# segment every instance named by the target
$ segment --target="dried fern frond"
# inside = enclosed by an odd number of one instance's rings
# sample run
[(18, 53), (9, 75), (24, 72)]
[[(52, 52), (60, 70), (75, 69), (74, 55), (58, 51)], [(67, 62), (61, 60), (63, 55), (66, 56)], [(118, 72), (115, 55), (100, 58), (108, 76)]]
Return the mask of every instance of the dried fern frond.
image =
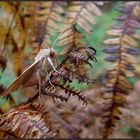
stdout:
[(0, 130), (9, 132), (10, 133), (14, 135), (18, 138), (48, 138), (56, 136), (57, 132), (55, 129), (51, 129), (49, 125), (47, 124), (45, 119), (42, 114), (35, 110), (31, 109), (29, 105), (23, 105), (18, 107), (17, 107), (6, 113), (0, 115)]
[[(140, 104), (139, 99), (140, 101), (140, 96), (139, 94), (140, 90), (139, 86), (140, 88), (139, 84), (140, 86), (140, 82), (139, 80), (135, 83), (133, 91), (127, 96), (126, 101), (125, 108), (121, 108), (122, 115), (121, 119), (121, 123), (122, 122), (126, 124), (130, 124), (132, 128), (138, 131), (140, 131), (140, 124), (139, 120), (140, 108)], [(124, 125), (123, 123), (122, 125)]]
[[(25, 30), (22, 24), (21, 16), (18, 11), (18, 10), (20, 3), (19, 3), (16, 5), (12, 5), (9, 3), (5, 2), (1, 2), (1, 9), (3, 13), (2, 15), (1, 13), (1, 22), (0, 24), (3, 28), (4, 29), (0, 31), (0, 35), (2, 36), (1, 43), (1, 50), (3, 57), (6, 57), (7, 46), (13, 45), (12, 46), (14, 52), (12, 60), (13, 60), (13, 65), (15, 65), (14, 70), (14, 71), (17, 77), (20, 73), (21, 74), (23, 62), (24, 57), (23, 57), (25, 45)], [(22, 52), (22, 56), (21, 54)], [(15, 56), (16, 54), (16, 58)]]
[[(91, 65), (89, 61), (89, 60), (96, 61), (95, 55), (96, 53), (95, 49), (94, 49), (91, 47), (80, 47), (70, 52), (61, 63), (58, 67), (57, 69), (60, 73), (55, 72), (55, 71), (51, 74), (50, 78), (51, 82), (54, 86), (59, 87), (64, 90), (66, 91), (64, 92), (70, 96), (71, 94), (74, 96), (78, 96), (79, 99), (84, 101), (85, 104), (86, 102), (85, 97), (81, 96), (79, 91), (74, 90), (70, 85), (74, 79), (78, 80), (80, 83), (85, 82), (89, 83), (93, 83), (96, 81), (92, 79), (90, 79), (87, 75), (87, 68), (85, 68), (85, 64)], [(52, 98), (54, 94), (55, 96), (55, 93), (53, 93), (53, 86), (49, 84), (51, 83), (48, 80), (42, 87), (42, 94), (50, 95), (52, 92)], [(64, 100), (68, 101), (67, 100), (63, 98), (60, 95), (60, 99)]]
[(85, 1), (86, 2), (82, 1), (79, 1), (75, 2), (70, 2), (67, 7), (67, 10), (65, 15), (65, 19), (64, 23), (70, 25), (72, 25), (76, 24), (80, 27), (85, 31), (88, 33), (91, 33), (92, 31), (92, 27), (90, 26), (96, 24), (95, 16), (101, 16), (102, 14), (102, 13), (99, 7), (97, 6), (102, 5), (103, 5), (103, 2), (95, 2), (97, 1), (93, 2)]
[[(57, 137), (58, 138), (82, 138), (101, 138), (100, 134), (98, 135), (99, 132), (98, 129), (99, 122), (97, 121), (96, 123), (96, 116), (98, 116), (100, 111), (99, 109), (97, 115), (96, 105), (98, 108), (99, 104), (92, 103), (94, 102), (99, 103), (100, 101), (100, 89), (91, 89), (91, 90), (84, 91), (85, 96), (86, 94), (86, 99), (88, 102), (87, 106), (85, 107), (81, 104), (79, 102), (78, 103), (76, 98), (70, 98), (68, 102), (67, 103), (59, 101), (55, 102), (55, 104), (47, 97), (43, 96), (44, 100), (45, 100), (45, 104), (44, 104), (38, 101), (40, 100), (36, 98), (32, 103), (33, 106), (39, 111), (45, 115), (46, 114), (56, 127), (60, 129), (59, 134)], [(64, 92), (65, 91), (61, 90), (57, 92), (58, 96), (60, 94), (64, 94)], [(94, 93), (95, 90), (97, 90), (98, 93)], [(95, 106), (95, 108), (92, 107)], [(94, 119), (93, 117), (94, 115)]]
[(58, 23), (61, 23), (63, 20), (62, 15), (64, 12), (64, 8), (66, 4), (66, 2), (59, 2), (53, 1), (55, 2), (35, 2), (35, 13), (34, 17), (35, 21), (34, 25), (34, 36), (35, 36), (33, 41), (32, 49), (33, 47), (33, 55), (36, 55), (40, 49), (45, 48), (50, 48), (52, 44), (51, 37), (54, 36), (54, 30), (57, 31), (58, 29)]
[[(64, 60), (58, 65), (57, 70), (58, 71), (52, 70), (49, 75), (49, 79), (45, 80), (41, 79), (42, 80), (41, 89), (41, 94), (50, 96), (54, 98), (59, 99), (62, 101), (66, 101), (69, 99), (70, 95), (76, 96), (86, 104), (85, 96), (81, 95), (80, 91), (74, 89), (71, 85), (74, 80), (76, 80), (80, 83), (86, 82), (87, 83), (94, 83), (95, 81), (94, 79), (90, 79), (87, 75), (88, 75), (87, 70), (88, 72), (88, 67), (85, 66), (87, 65), (92, 66), (90, 62), (88, 61), (96, 61), (95, 54), (96, 56), (96, 51), (94, 48), (90, 47), (80, 47), (76, 49), (75, 49), (65, 56)], [(57, 92), (57, 87), (63, 89), (68, 96), (58, 95)], [(33, 96), (31, 99), (29, 99), (30, 102), (34, 99), (36, 98), (36, 94), (34, 98)]]
[[(60, 53), (62, 54), (66, 54), (70, 52), (70, 50), (71, 50), (80, 46), (85, 46), (86, 44), (84, 40), (83, 35), (78, 31), (77, 26), (81, 27), (84, 31), (88, 33), (92, 33), (92, 25), (96, 24), (95, 16), (101, 16), (102, 14), (100, 10), (97, 5), (101, 5), (104, 3), (102, 2), (87, 2), (80, 1), (76, 2), (69, 2), (66, 8), (66, 12), (65, 14), (63, 23), (64, 23), (63, 31), (66, 30), (65, 33), (60, 36), (58, 40), (59, 40), (58, 44), (57, 45), (61, 47), (64, 47), (64, 50)], [(63, 30), (58, 31), (61, 33), (62, 31)]]
[(118, 107), (123, 107), (126, 101), (126, 99), (125, 95), (127, 95), (132, 88), (132, 86), (127, 79), (127, 77), (133, 77), (134, 75), (134, 69), (135, 71), (134, 64), (136, 63), (136, 59), (135, 56), (138, 55), (137, 47), (139, 46), (138, 42), (139, 38), (139, 36), (135, 31), (138, 27), (140, 25), (137, 15), (136, 17), (134, 13), (136, 6), (137, 5), (126, 6), (126, 5), (122, 7), (118, 10), (121, 12), (121, 15), (115, 19), (118, 21), (115, 26), (113, 26), (111, 30), (107, 31), (108, 36), (109, 35), (114, 37), (110, 39), (106, 39), (103, 43), (109, 47), (104, 48), (104, 52), (110, 54), (107, 58), (104, 59), (107, 61), (112, 62), (112, 66), (108, 69), (105, 75), (106, 81), (105, 85), (104, 98), (105, 99), (104, 104), (104, 112), (102, 115), (102, 122), (104, 125), (103, 133), (103, 137), (106, 138), (111, 134), (115, 125), (116, 121), (120, 119), (119, 115), (120, 116), (121, 112)]
[[(54, 126), (58, 128), (59, 129), (59, 133), (57, 137), (58, 138), (65, 138), (67, 134), (66, 134), (67, 132), (66, 131), (70, 132), (72, 134), (70, 134), (71, 136), (75, 134), (78, 134), (76, 129), (70, 125), (67, 121), (67, 119), (65, 119), (59, 112), (59, 108), (58, 110), (57, 104), (58, 102), (55, 103), (55, 104), (51, 102), (50, 101), (47, 97), (46, 99), (44, 95), (44, 97), (46, 101), (44, 105), (43, 103), (39, 102), (39, 99), (37, 98), (32, 102), (32, 106), (37, 110), (49, 118), (50, 121), (53, 122)], [(62, 137), (60, 133), (64, 134), (63, 135)], [(64, 113), (67, 114), (67, 112)], [(46, 107), (47, 106), (49, 107)]]
[(64, 48), (62, 52), (61, 51), (60, 55), (63, 55), (68, 53), (76, 48), (83, 46), (86, 46), (86, 43), (85, 43), (83, 35), (76, 29), (76, 24), (74, 25), (68, 25), (64, 27), (66, 28), (62, 31), (66, 31), (59, 37), (58, 41), (59, 40), (57, 44), (59, 47)]
[[(18, 12), (21, 16), (21, 18), (22, 24), (25, 29), (26, 35), (27, 35), (26, 38), (27, 42), (30, 44), (34, 36), (34, 32), (35, 28), (34, 30), (35, 24), (35, 2), (22, 2), (24, 1), (20, 2), (20, 4), (18, 8)], [(15, 2), (16, 5), (18, 2)]]
[(18, 76), (22, 73), (22, 71), (24, 60), (24, 46), (23, 48), (19, 48), (17, 45), (19, 44), (16, 44), (15, 40), (12, 38), (14, 37), (11, 38), (13, 47), (12, 50), (12, 56), (13, 70), (17, 77)]

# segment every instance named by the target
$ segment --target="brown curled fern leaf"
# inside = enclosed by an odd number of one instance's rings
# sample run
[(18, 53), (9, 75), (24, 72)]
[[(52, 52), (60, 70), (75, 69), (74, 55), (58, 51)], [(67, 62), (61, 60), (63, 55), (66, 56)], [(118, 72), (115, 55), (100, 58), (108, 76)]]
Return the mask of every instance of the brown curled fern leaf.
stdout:
[[(84, 96), (80, 94), (80, 91), (77, 91), (73, 89), (75, 88), (70, 86), (72, 85), (70, 85), (73, 81), (75, 79), (79, 81), (80, 83), (85, 82), (89, 83), (93, 83), (96, 81), (92, 79), (90, 79), (87, 75), (87, 69), (85, 68), (85, 64), (91, 65), (89, 61), (89, 60), (96, 61), (95, 55), (96, 53), (95, 49), (94, 49), (91, 47), (80, 47), (70, 52), (61, 63), (58, 67), (57, 69), (60, 73), (55, 72), (55, 71), (51, 74), (50, 78), (51, 82), (53, 85), (62, 89), (66, 91), (64, 92), (69, 95), (68, 98), (69, 98), (70, 95), (76, 96), (86, 104), (86, 101)], [(53, 97), (59, 98), (57, 97), (59, 96), (55, 96), (55, 93), (53, 93), (53, 89), (52, 84), (51, 86), (49, 81), (42, 86), (42, 94), (46, 94), (51, 96), (51, 92)], [(59, 99), (63, 101), (63, 100), (67, 101), (68, 99), (64, 98), (61, 96), (60, 95)]]
[(20, 106), (15, 108), (4, 114), (1, 114), (0, 117), (0, 129), (1, 131), (5, 131), (13, 135), (18, 138), (47, 138), (54, 137), (57, 135), (57, 131), (48, 124), (46, 123), (48, 122), (41, 113), (40, 113), (32, 108), (27, 104), (28, 105), (20, 105)]
[(108, 46), (104, 50), (105, 53), (110, 54), (109, 56), (105, 58), (105, 60), (112, 63), (111, 67), (108, 69), (105, 75), (106, 82), (105, 83), (104, 100), (105, 98), (104, 106), (103, 108), (104, 112), (102, 115), (102, 123), (104, 124), (103, 133), (103, 137), (106, 138), (111, 134), (115, 125), (116, 121), (120, 119), (119, 117), (121, 113), (121, 112), (118, 107), (123, 107), (126, 101), (125, 96), (130, 93), (128, 92), (132, 89), (132, 85), (129, 82), (127, 78), (129, 77), (133, 77), (134, 75), (134, 69), (135, 71), (134, 64), (136, 63), (136, 59), (135, 56), (139, 54), (137, 48), (139, 46), (138, 42), (139, 38), (139, 34), (138, 36), (135, 31), (140, 28), (139, 18), (134, 14), (135, 8), (136, 8), (136, 4), (133, 4), (129, 5), (125, 5), (118, 9), (121, 13), (117, 18), (116, 17), (117, 23), (106, 33), (109, 35), (114, 37), (110, 39), (107, 39), (103, 42)]

